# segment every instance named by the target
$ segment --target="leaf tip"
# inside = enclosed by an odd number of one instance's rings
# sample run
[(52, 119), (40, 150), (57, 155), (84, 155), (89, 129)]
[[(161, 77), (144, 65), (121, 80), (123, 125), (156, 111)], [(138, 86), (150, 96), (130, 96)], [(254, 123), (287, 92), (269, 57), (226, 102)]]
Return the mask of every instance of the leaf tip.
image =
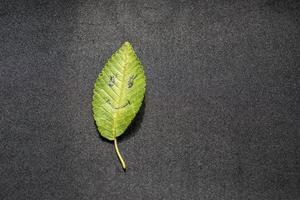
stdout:
[(125, 45), (131, 45), (129, 41), (125, 41), (124, 44)]
[(132, 48), (132, 46), (129, 41), (125, 41), (122, 46), (129, 48)]

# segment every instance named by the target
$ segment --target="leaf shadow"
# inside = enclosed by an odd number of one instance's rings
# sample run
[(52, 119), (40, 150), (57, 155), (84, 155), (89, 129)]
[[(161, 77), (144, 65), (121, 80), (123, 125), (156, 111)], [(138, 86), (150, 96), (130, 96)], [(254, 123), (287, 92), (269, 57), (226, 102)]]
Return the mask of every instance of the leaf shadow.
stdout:
[[(134, 119), (133, 119), (131, 123), (123, 134), (117, 138), (119, 143), (127, 140), (135, 136), (138, 131), (140, 128), (143, 121), (143, 119), (145, 111), (146, 104), (145, 97), (140, 108), (137, 114)], [(112, 142), (112, 141), (105, 139), (107, 138), (102, 137), (98, 130), (98, 132), (98, 134), (99, 138), (103, 141), (110, 143)], [(95, 120), (94, 123), (95, 127), (97, 130), (97, 126)]]

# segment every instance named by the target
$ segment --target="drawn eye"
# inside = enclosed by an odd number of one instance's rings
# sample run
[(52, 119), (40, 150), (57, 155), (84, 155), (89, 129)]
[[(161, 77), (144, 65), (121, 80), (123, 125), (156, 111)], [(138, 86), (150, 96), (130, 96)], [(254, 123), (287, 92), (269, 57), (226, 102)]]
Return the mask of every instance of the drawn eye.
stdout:
[(115, 83), (115, 76), (110, 76), (109, 84), (108, 82), (109, 87), (112, 87)]
[(136, 75), (132, 75), (132, 77), (131, 75), (128, 81), (128, 88), (131, 88), (133, 86), (134, 80), (136, 77)]

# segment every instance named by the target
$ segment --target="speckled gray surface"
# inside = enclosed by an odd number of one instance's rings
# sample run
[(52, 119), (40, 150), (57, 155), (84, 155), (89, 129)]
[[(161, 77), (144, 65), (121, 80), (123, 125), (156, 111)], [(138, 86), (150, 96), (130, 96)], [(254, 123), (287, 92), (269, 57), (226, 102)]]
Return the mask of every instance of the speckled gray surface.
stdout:
[[(299, 36), (299, 1), (190, 1), (127, 1), (123, 0), (91, 1), (1, 1), (0, 9), (0, 199), (7, 200), (56, 200), (60, 199), (97, 200), (137, 199), (248, 200), (300, 200), (299, 101), (300, 94), (299, 81)], [(147, 77), (147, 93), (143, 107), (135, 123), (121, 140), (119, 146), (130, 168), (126, 173), (122, 171), (112, 145), (99, 137), (91, 113), (91, 102), (93, 82), (107, 59), (125, 40), (130, 40), (144, 66)]]

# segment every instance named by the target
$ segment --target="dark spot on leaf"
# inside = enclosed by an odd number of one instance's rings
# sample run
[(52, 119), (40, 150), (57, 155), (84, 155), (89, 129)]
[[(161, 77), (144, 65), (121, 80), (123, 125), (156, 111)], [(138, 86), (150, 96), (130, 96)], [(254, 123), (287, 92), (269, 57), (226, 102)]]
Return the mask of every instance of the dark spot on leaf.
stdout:
[(131, 75), (128, 81), (128, 88), (131, 88), (133, 86), (134, 80), (136, 77), (136, 75), (132, 75), (132, 77)]
[(115, 76), (110, 76), (109, 84), (108, 82), (109, 87), (112, 87), (115, 83)]

